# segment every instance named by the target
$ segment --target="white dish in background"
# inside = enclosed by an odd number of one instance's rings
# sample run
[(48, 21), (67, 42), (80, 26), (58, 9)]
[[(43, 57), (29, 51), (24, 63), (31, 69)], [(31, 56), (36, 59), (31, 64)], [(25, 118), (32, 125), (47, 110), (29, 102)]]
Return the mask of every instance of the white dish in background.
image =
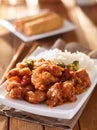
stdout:
[(26, 36), (23, 34), (17, 31), (12, 23), (12, 21), (8, 20), (0, 20), (0, 24), (10, 31), (19, 38), (25, 42), (33, 41), (36, 40), (48, 37), (56, 35), (67, 32), (71, 31), (75, 29), (75, 25), (67, 20), (64, 20), (64, 24), (63, 27), (60, 28), (49, 32), (35, 35), (31, 36)]
[(79, 5), (88, 6), (93, 5), (97, 3), (96, 0), (76, 0), (76, 1)]
[[(25, 101), (21, 100), (11, 99), (8, 97), (8, 93), (5, 89), (5, 87), (7, 83), (8, 82), (6, 82), (0, 86), (0, 104), (3, 104), (8, 106), (11, 107), (24, 111), (35, 114), (44, 116), (57, 118), (64, 119), (72, 119), (77, 113), (86, 101), (93, 91), (97, 82), (97, 71), (91, 71), (89, 74), (91, 78), (92, 83), (89, 89), (85, 92), (77, 96), (77, 100), (75, 102), (71, 103), (67, 103), (56, 107), (50, 108), (46, 105), (44, 104), (31, 104)], [(33, 54), (34, 55), (40, 54), (38, 53), (46, 50), (43, 48), (38, 48), (38, 50), (37, 48)], [(97, 65), (97, 60), (94, 60), (95, 65)]]

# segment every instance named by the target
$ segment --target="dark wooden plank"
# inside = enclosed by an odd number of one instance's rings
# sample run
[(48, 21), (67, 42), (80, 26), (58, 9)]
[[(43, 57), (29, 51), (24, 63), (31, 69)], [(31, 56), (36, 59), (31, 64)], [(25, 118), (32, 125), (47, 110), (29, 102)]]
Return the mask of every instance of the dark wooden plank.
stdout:
[(0, 130), (8, 130), (8, 117), (0, 115)]
[(80, 119), (80, 126), (81, 130), (97, 130), (97, 85), (87, 105)]
[(78, 123), (77, 122), (73, 129), (74, 130), (80, 130), (79, 127)]
[(60, 130), (60, 129), (52, 127), (45, 126), (45, 130)]

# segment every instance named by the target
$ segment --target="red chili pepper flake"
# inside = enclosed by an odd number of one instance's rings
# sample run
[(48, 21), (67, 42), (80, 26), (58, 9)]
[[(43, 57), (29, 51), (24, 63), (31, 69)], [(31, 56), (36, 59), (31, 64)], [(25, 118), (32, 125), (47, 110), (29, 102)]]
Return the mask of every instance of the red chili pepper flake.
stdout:
[(60, 76), (60, 81), (63, 82), (67, 81), (70, 77), (70, 70), (66, 68), (65, 68), (63, 72), (61, 78)]

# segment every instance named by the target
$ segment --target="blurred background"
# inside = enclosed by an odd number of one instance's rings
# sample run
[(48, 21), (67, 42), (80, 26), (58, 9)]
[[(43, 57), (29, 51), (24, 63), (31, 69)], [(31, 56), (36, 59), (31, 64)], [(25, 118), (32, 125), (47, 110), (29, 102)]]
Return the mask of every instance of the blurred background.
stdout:
[[(69, 20), (75, 24), (77, 28), (76, 27), (75, 34), (76, 32), (78, 42), (82, 42), (80, 43), (85, 44), (88, 46), (93, 49), (95, 49), (97, 46), (95, 38), (97, 37), (97, 1), (95, 0), (0, 0), (0, 19), (15, 19), (20, 18), (26, 16), (37, 14), (40, 10), (45, 9), (49, 9), (57, 13), (63, 17), (65, 18), (63, 19), (67, 19)], [(73, 36), (71, 40), (75, 40), (73, 39)], [(93, 45), (90, 43), (94, 43)], [(3, 34), (3, 31), (2, 32)]]

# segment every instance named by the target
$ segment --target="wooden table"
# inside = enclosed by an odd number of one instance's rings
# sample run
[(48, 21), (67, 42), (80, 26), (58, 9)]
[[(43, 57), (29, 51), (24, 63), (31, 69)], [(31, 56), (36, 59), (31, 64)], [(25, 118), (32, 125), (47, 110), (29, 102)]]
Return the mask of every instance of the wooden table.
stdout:
[[(33, 46), (37, 43), (38, 43), (42, 46), (49, 48), (50, 48), (52, 44), (56, 41), (57, 38), (62, 38), (66, 41), (67, 45), (70, 42), (75, 41), (80, 43), (92, 49), (97, 49), (97, 4), (90, 6), (85, 7), (81, 7), (75, 4), (73, 0), (70, 0), (70, 2), (66, 0), (61, 1), (59, 0), (52, 2), (48, 1), (47, 3), (41, 0), (42, 2), (38, 4), (33, 4), (33, 2), (29, 4), (29, 0), (28, 1), (27, 5), (23, 4), (24, 5), (17, 5), (13, 6), (9, 5), (5, 5), (1, 4), (0, 7), (0, 18), (7, 19), (11, 19), (20, 17), (28, 14), (35, 13), (41, 9), (48, 8), (54, 11), (62, 16), (67, 19), (73, 22), (76, 26), (76, 30), (47, 38), (31, 42), (29, 42), (25, 45), (26, 49), (25, 50), (19, 58), (17, 62), (22, 60), (31, 46)], [(11, 61), (16, 52), (20, 45), (23, 41), (18, 38), (11, 33), (6, 29), (1, 26), (0, 27), (0, 79)], [(73, 130), (97, 130), (97, 89), (96, 87), (83, 113), (76, 124)], [(53, 128), (36, 124), (28, 122), (13, 118), (9, 118), (5, 116), (0, 115), (0, 130), (60, 130), (57, 128)]]

